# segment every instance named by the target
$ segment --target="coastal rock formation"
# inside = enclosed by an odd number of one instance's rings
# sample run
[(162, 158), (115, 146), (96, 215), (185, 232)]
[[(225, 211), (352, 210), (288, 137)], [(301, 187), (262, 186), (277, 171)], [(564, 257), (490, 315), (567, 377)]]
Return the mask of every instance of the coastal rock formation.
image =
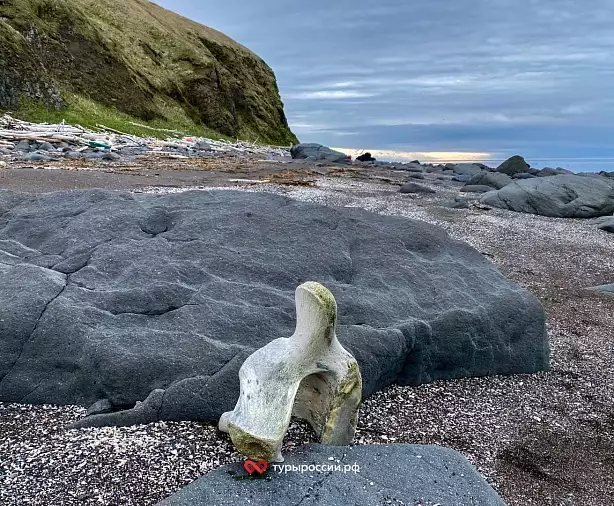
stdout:
[(535, 214), (552, 217), (571, 218), (589, 218), (610, 215), (614, 212), (614, 181), (608, 178), (571, 175), (559, 175), (550, 177), (518, 180), (497, 191), (489, 192), (482, 197), (481, 202), (488, 205), (514, 211)]
[(0, 109), (18, 110), (23, 106), (55, 110), (72, 109), (86, 100), (88, 111), (97, 104), (140, 120), (191, 121), (195, 124), (202, 124), (222, 134), (287, 146), (297, 140), (289, 129), (273, 72), (265, 62), (249, 50), (218, 31), (189, 20), (146, 0), (102, 0), (94, 2), (83, 0), (16, 0), (0, 3)]
[(316, 161), (339, 162), (345, 163), (350, 161), (349, 157), (345, 154), (322, 145), (315, 143), (304, 143), (293, 146), (291, 149), (291, 155), (293, 159), (303, 159), (311, 161)]
[[(397, 504), (506, 506), (504, 503), (462, 454), (436, 445), (393, 445), (362, 445), (349, 448), (317, 445), (305, 445), (288, 458), (285, 465), (325, 468), (324, 472), (280, 472), (279, 468), (273, 467), (267, 472), (271, 479), (250, 480), (240, 479), (248, 476), (240, 463), (232, 464), (215, 470), (200, 478), (160, 503), (159, 506), (207, 506), (219, 503), (220, 498), (225, 498), (224, 504), (229, 506), (249, 504), (255, 506), (268, 506), (272, 504), (283, 506), (299, 504), (312, 505), (344, 505), (357, 504), (366, 505)], [(343, 472), (333, 470), (338, 465)]]
[(232, 191), (197, 191), (164, 195), (146, 195), (100, 190), (78, 190), (36, 195), (0, 190), (0, 402), (90, 405), (107, 398), (115, 410), (127, 409), (124, 424), (136, 419), (215, 420), (235, 406), (239, 393), (238, 371), (245, 358), (277, 336), (291, 336), (295, 325), (294, 290), (302, 282), (315, 279), (333, 292), (339, 308), (337, 330), (340, 343), (357, 359), (363, 379), (364, 397), (394, 382), (414, 386), (434, 380), (496, 374), (529, 373), (549, 368), (549, 349), (542, 305), (529, 292), (508, 280), (482, 255), (467, 244), (451, 239), (443, 229), (419, 221), (379, 215), (355, 208), (336, 208), (304, 203), (275, 195)]
[(512, 182), (512, 179), (506, 174), (495, 172), (482, 172), (473, 176), (467, 183), (467, 185), (481, 185), (488, 186), (495, 189), (500, 189)]
[(518, 155), (516, 155), (503, 162), (496, 170), (496, 172), (505, 174), (511, 177), (517, 173), (525, 173), (530, 172), (530, 166), (526, 162), (524, 158)]
[(425, 186), (415, 183), (406, 183), (400, 188), (399, 192), (407, 194), (408, 193), (423, 193), (432, 194), (437, 192)]

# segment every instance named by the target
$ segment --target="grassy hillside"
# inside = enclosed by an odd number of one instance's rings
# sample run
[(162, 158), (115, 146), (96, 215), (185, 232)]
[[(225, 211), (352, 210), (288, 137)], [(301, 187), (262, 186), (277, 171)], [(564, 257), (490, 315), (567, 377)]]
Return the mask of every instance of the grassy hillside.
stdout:
[(196, 134), (214, 131), (222, 135), (278, 144), (288, 144), (296, 141), (287, 124), (273, 71), (258, 56), (221, 33), (168, 11), (146, 0), (0, 0), (0, 109), (19, 111), (22, 116), (44, 119), (46, 114), (55, 120), (61, 112), (79, 123), (91, 124), (99, 114), (128, 128), (130, 119), (155, 126), (180, 129)]

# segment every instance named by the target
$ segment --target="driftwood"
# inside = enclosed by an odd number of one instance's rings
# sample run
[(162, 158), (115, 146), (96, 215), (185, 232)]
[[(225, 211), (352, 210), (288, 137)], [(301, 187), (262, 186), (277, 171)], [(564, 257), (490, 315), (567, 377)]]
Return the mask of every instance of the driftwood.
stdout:
[[(13, 118), (9, 113), (0, 117), (0, 142), (12, 141), (17, 142), (24, 140), (57, 144), (63, 142), (77, 146), (86, 146), (91, 142), (103, 143), (113, 150), (134, 147), (146, 147), (152, 155), (182, 157), (179, 153), (170, 154), (165, 149), (172, 148), (194, 152), (210, 151), (216, 153), (234, 155), (241, 157), (247, 155), (274, 156), (285, 157), (289, 156), (289, 148), (276, 146), (262, 146), (255, 143), (244, 141), (231, 142), (226, 140), (217, 140), (192, 136), (186, 136), (180, 131), (156, 128), (141, 124), (130, 122), (135, 126), (148, 129), (153, 131), (166, 132), (174, 136), (165, 140), (149, 137), (138, 137), (101, 124), (96, 124), (97, 132), (79, 125), (72, 125), (65, 122), (57, 124), (36, 124)], [(9, 142), (5, 147), (13, 147)]]

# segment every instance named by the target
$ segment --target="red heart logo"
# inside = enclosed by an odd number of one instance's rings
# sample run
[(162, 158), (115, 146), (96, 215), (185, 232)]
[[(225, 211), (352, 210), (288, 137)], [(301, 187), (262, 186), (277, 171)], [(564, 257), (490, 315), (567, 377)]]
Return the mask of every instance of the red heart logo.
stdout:
[(244, 467), (247, 472), (251, 475), (255, 472), (259, 474), (263, 474), (268, 468), (268, 464), (265, 460), (261, 460), (257, 462), (250, 460), (246, 460), (244, 463)]

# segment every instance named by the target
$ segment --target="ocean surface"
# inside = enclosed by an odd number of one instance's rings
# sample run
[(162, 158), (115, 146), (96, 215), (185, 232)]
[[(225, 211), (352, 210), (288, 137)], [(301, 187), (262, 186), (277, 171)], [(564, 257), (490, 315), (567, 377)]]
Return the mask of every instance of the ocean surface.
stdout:
[[(545, 167), (549, 167), (556, 168), (561, 167), (576, 172), (589, 172), (614, 171), (614, 158), (564, 158), (560, 159), (554, 158), (532, 159), (526, 161), (534, 168), (541, 169)], [(482, 163), (490, 167), (496, 167), (502, 163), (505, 159), (448, 160), (433, 160), (429, 159), (427, 163)], [(391, 161), (405, 161), (396, 159)]]

